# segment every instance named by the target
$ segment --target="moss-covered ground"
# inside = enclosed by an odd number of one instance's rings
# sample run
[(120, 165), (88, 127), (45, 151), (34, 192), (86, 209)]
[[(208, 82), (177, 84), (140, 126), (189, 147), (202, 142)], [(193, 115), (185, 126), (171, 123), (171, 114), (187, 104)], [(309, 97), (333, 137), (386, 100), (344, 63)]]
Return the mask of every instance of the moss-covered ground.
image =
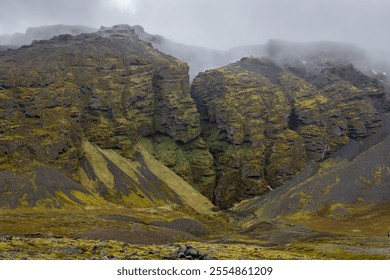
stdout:
[[(333, 222), (325, 217), (300, 217), (306, 226), (299, 226), (293, 216), (286, 224), (274, 224), (269, 227), (250, 228), (247, 224), (244, 228), (225, 215), (212, 218), (208, 216), (197, 218), (211, 230), (208, 234), (199, 236), (180, 230), (180, 227), (170, 227), (160, 223), (172, 221), (172, 217), (186, 219), (185, 210), (173, 207), (158, 207), (139, 209), (89, 209), (69, 211), (46, 209), (4, 210), (0, 210), (0, 259), (169, 259), (179, 245), (189, 244), (214, 259), (390, 259), (390, 238), (371, 227), (367, 227), (367, 232), (353, 230), (353, 226), (358, 227), (367, 217), (357, 215), (339, 222)], [(379, 212), (376, 217), (375, 213), (371, 219), (379, 223), (385, 223), (384, 216)]]

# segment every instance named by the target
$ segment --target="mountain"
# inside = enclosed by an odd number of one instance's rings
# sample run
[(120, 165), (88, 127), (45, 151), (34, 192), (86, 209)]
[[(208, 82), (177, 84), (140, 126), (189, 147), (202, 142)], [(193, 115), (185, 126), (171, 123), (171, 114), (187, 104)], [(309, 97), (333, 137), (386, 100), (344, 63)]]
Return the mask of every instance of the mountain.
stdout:
[(269, 59), (245, 58), (236, 63), (200, 74), (194, 80), (190, 91), (196, 103), (201, 116), (202, 128), (202, 135), (216, 161), (217, 183), (214, 192), (214, 202), (226, 209), (241, 199), (263, 194), (282, 185), (293, 178), (305, 167), (309, 160), (320, 161), (347, 144), (352, 140), (359, 140), (376, 133), (383, 125), (379, 112), (384, 110), (381, 105), (388, 106), (388, 98), (384, 86), (376, 80), (364, 75), (351, 65), (333, 65), (329, 63), (314, 70), (305, 68), (289, 70), (289, 67), (282, 68)]
[[(139, 215), (141, 208), (176, 207), (175, 211), (161, 211), (161, 217), (155, 220), (167, 219), (171, 222), (178, 218), (185, 218), (197, 227), (206, 228), (199, 219), (204, 216), (208, 217), (207, 223), (215, 223), (217, 213), (212, 211), (214, 206), (181, 178), (152, 156), (174, 155), (173, 160), (163, 163), (175, 165), (174, 170), (190, 182), (195, 181), (201, 187), (214, 178), (213, 170), (206, 164), (213, 164), (212, 157), (200, 136), (199, 114), (189, 92), (188, 66), (179, 60), (156, 51), (151, 45), (140, 40), (131, 28), (118, 26), (93, 33), (77, 35), (61, 35), (45, 41), (35, 41), (31, 45), (0, 53), (0, 204), (3, 209), (66, 209), (71, 212), (83, 209), (104, 209), (115, 212), (122, 207), (128, 215)], [(209, 163), (200, 161), (199, 157), (209, 159)], [(156, 230), (157, 224), (148, 230)]]
[(387, 112), (380, 115), (385, 125), (377, 133), (361, 141), (352, 141), (330, 157), (319, 164), (310, 164), (298, 177), (259, 199), (248, 201), (237, 206), (240, 211), (248, 211), (261, 212), (264, 218), (271, 219), (292, 216), (299, 214), (301, 215), (319, 213), (326, 217), (337, 217), (348, 216), (359, 207), (363, 208), (372, 205), (378, 205), (389, 202), (390, 194), (389, 182), (390, 178), (390, 163), (387, 157), (390, 131), (389, 120), (390, 114)]
[(356, 67), (367, 75), (372, 76), (382, 80), (388, 85), (390, 85), (390, 81), (387, 76), (390, 71), (390, 67), (389, 54), (385, 52), (379, 53), (376, 51), (366, 51), (352, 44), (339, 42), (324, 41), (304, 43), (296, 42), (291, 42), (274, 39), (269, 40), (266, 44), (244, 45), (235, 47), (225, 50), (219, 50), (183, 44), (172, 41), (160, 35), (153, 35), (148, 33), (140, 26), (131, 26), (140, 39), (150, 43), (157, 49), (162, 52), (178, 58), (188, 63), (190, 67), (190, 76), (192, 79), (199, 73), (211, 69), (221, 67), (245, 57), (266, 57), (279, 64), (291, 67), (300, 67), (303, 63), (307, 67), (314, 66), (324, 62), (341, 63), (346, 64), (351, 63)]
[[(390, 106), (390, 96), (384, 73), (363, 69), (360, 62), (366, 60), (363, 52), (350, 46), (330, 43), (300, 44), (272, 41), (262, 47), (255, 46), (241, 47), (226, 53), (173, 43), (160, 36), (147, 34), (139, 26), (117, 25), (89, 33), (60, 35), (47, 40), (35, 40), (32, 44), (0, 51), (0, 242), (9, 258), (21, 257), (20, 253), (8, 243), (10, 233), (29, 239), (39, 233), (39, 242), (53, 243), (50, 239), (71, 238), (88, 258), (99, 254), (95, 246), (81, 238), (111, 240), (147, 245), (192, 241), (213, 253), (218, 258), (258, 258), (266, 256), (273, 258), (336, 258), (344, 247), (357, 240), (356, 234), (376, 234), (379, 244), (365, 236), (359, 244), (367, 242), (366, 249), (373, 253), (382, 241), (379, 236), (388, 218), (390, 167), (387, 156)], [(197, 74), (190, 83), (190, 68), (197, 64), (203, 71), (204, 62), (226, 65)], [(262, 57), (248, 56), (230, 64), (232, 57), (250, 51)], [(376, 222), (370, 227), (361, 223), (368, 214)], [(56, 258), (58, 251), (49, 250), (48, 258)], [(174, 57), (174, 53), (187, 59), (190, 65)], [(388, 253), (380, 251), (376, 258), (388, 257)], [(356, 252), (348, 255), (358, 259), (361, 255)], [(316, 243), (316, 253), (307, 250)], [(214, 244), (222, 244), (216, 252)]]
[[(187, 62), (190, 66), (190, 75), (192, 78), (204, 70), (223, 66), (244, 56), (248, 56), (247, 47), (242, 51), (238, 48), (230, 51), (229, 52), (183, 44), (172, 41), (162, 36), (149, 34), (140, 26), (136, 25), (131, 27), (139, 38), (144, 41), (150, 43), (157, 49), (162, 52), (173, 56)], [(62, 24), (49, 26), (33, 27), (28, 28), (25, 33), (16, 33), (12, 35), (0, 35), (0, 51), (31, 44), (35, 40), (48, 40), (55, 36), (68, 34), (73, 35), (96, 32), (97, 30), (91, 27), (81, 26), (63, 25)], [(117, 25), (123, 28), (131, 28), (127, 25)], [(111, 27), (101, 27), (101, 30), (107, 30)], [(257, 45), (254, 49), (258, 49)]]
[[(101, 149), (113, 149), (132, 161), (136, 158), (135, 146), (140, 143), (160, 161), (222, 208), (228, 208), (241, 200), (264, 194), (293, 179), (311, 161), (321, 161), (348, 143), (373, 135), (384, 125), (379, 113), (388, 108), (388, 99), (384, 83), (366, 75), (347, 62), (364, 60), (364, 54), (358, 49), (345, 53), (353, 47), (333, 44), (302, 45), (271, 40), (265, 48), (268, 58), (245, 58), (235, 63), (199, 74), (192, 83), (190, 97), (187, 65), (154, 49), (147, 41), (160, 46), (169, 46), (177, 52), (179, 47), (159, 36), (149, 35), (139, 26), (118, 25), (113, 28), (101, 28), (99, 32), (77, 35), (60, 35), (48, 41), (35, 41), (32, 45), (1, 53), (1, 78), (3, 130), (2, 135), (2, 167), (10, 172), (43, 172), (41, 168), (53, 168), (45, 171), (67, 183), (70, 178), (74, 189), (85, 191), (79, 183), (86, 177), (95, 183), (84, 183), (101, 195), (120, 185), (88, 173), (89, 166), (85, 148), (89, 143)], [(14, 184), (21, 178), (7, 173), (5, 177)], [(25, 33), (43, 34), (46, 27)], [(17, 206), (24, 192), (11, 203)], [(188, 49), (182, 48), (183, 54), (188, 54)], [(199, 49), (194, 48), (193, 52), (200, 55)], [(17, 184), (33, 180), (26, 178)], [(29, 198), (30, 205), (37, 202)], [(62, 118), (59, 123), (54, 116)]]
[(170, 40), (162, 36), (158, 35), (153, 35), (148, 33), (140, 26), (133, 26), (135, 32), (141, 40), (151, 43), (155, 48), (162, 52), (173, 56), (178, 58), (183, 61), (189, 64), (190, 68), (190, 77), (194, 78), (199, 72), (205, 71), (205, 70), (222, 66), (241, 57), (227, 57), (223, 51), (212, 49), (178, 43)]
[[(171, 40), (160, 35), (153, 35), (145, 31), (142, 26), (136, 25), (131, 27), (141, 40), (151, 43), (153, 47), (162, 52), (173, 56), (187, 63), (190, 67), (190, 78), (192, 79), (200, 72), (224, 66), (245, 57), (255, 56), (256, 57), (267, 57), (278, 63), (292, 66), (315, 61), (315, 63), (320, 61), (327, 62), (335, 62), (352, 63), (358, 68), (363, 71), (368, 75), (373, 75), (390, 85), (387, 75), (390, 71), (390, 62), (388, 58), (389, 54), (385, 52), (371, 51), (366, 51), (348, 43), (332, 42), (325, 41), (321, 42), (301, 43), (272, 39), (265, 44), (245, 45), (235, 47), (225, 50), (220, 50), (178, 43)], [(35, 27), (28, 28), (25, 33), (16, 33), (12, 35), (0, 35), (0, 51), (31, 44), (35, 40), (48, 40), (55, 36), (67, 34), (74, 35), (96, 32), (97, 30), (91, 27), (76, 25), (66, 25), (58, 24), (58, 25)], [(117, 25), (126, 28), (127, 25)]]

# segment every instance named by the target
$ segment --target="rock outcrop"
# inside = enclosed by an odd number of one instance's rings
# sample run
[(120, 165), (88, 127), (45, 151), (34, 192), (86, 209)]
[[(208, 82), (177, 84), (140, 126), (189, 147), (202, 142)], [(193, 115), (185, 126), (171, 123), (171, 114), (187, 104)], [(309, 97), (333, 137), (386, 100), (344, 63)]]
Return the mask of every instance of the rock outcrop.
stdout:
[(179, 247), (175, 252), (171, 253), (169, 257), (166, 259), (180, 260), (178, 259), (189, 260), (213, 260), (206, 253), (202, 253), (197, 249), (188, 244)]
[[(41, 197), (25, 188), (40, 188), (44, 182), (38, 182), (37, 174), (50, 174), (55, 177), (52, 194), (62, 189), (87, 193), (91, 191), (111, 201), (136, 193), (135, 189), (143, 189), (141, 196), (148, 197), (153, 201), (149, 188), (156, 187), (161, 194), (156, 198), (175, 202), (179, 201), (166, 185), (143, 166), (141, 157), (135, 148), (141, 138), (157, 139), (160, 135), (179, 150), (172, 160), (186, 162), (185, 178), (190, 182), (195, 181), (201, 185), (206, 166), (199, 157), (211, 157), (200, 136), (199, 114), (189, 92), (188, 66), (183, 62), (155, 50), (150, 44), (140, 40), (132, 28), (122, 25), (111, 28), (103, 28), (96, 33), (58, 36), (48, 41), (36, 41), (32, 45), (0, 53), (0, 169), (5, 170), (0, 177), (3, 189), (7, 185), (19, 192), (18, 199), (8, 206), (15, 207), (24, 199), (32, 206)], [(122, 157), (138, 163), (133, 174), (129, 175), (114, 162), (112, 157), (103, 150), (114, 150)], [(212, 178), (213, 172), (207, 171)]]
[(288, 69), (268, 59), (245, 58), (236, 63), (200, 74), (194, 79), (191, 90), (191, 94), (196, 103), (201, 116), (202, 135), (216, 161), (217, 181), (215, 189), (203, 193), (223, 208), (231, 207), (237, 201), (266, 193), (290, 180), (304, 168), (308, 160), (321, 161), (329, 154), (336, 151), (352, 139), (361, 139), (373, 134), (381, 127), (382, 123), (375, 105), (378, 100), (383, 100), (385, 96), (384, 89), (377, 81), (364, 75), (350, 65), (323, 64), (312, 69), (300, 68)]
[[(350, 64), (340, 64), (315, 59), (296, 63), (282, 59), (275, 48), (268, 50), (273, 59), (244, 58), (235, 63), (199, 74), (194, 80), (190, 89), (187, 64), (169, 55), (161, 53), (149, 43), (162, 44), (163, 38), (147, 34), (138, 26), (119, 25), (112, 28), (102, 27), (98, 32), (78, 35), (61, 35), (47, 41), (34, 41), (32, 45), (0, 52), (0, 180), (2, 184), (4, 205), (15, 207), (19, 205), (35, 205), (41, 198), (45, 200), (44, 205), (59, 207), (64, 204), (83, 204), (87, 195), (94, 194), (108, 202), (138, 205), (150, 205), (168, 202), (180, 204), (184, 191), (180, 195), (155, 174), (165, 175), (156, 168), (152, 172), (144, 158), (152, 155), (216, 204), (225, 209), (244, 199), (265, 194), (294, 178), (310, 161), (319, 162), (353, 140), (359, 141), (375, 133), (383, 125), (378, 112), (390, 107), (383, 83), (362, 73)], [(18, 189), (16, 196), (11, 192)]]
[(381, 114), (384, 126), (373, 135), (360, 141), (351, 140), (349, 144), (341, 148), (337, 153), (320, 163), (316, 172), (309, 173), (305, 171), (306, 176), (301, 176), (262, 197), (240, 203), (235, 209), (238, 212), (255, 214), (247, 224), (258, 224), (260, 220), (287, 219), (293, 217), (301, 222), (312, 219), (314, 221), (321, 217), (324, 226), (329, 225), (337, 219), (344, 223), (344, 219), (357, 216), (365, 221), (363, 226), (368, 228), (374, 225), (366, 220), (368, 216), (371, 220), (372, 212), (384, 217), (384, 221), (388, 220), (388, 211), (390, 195), (390, 161), (388, 157), (390, 144), (389, 134), (390, 130), (390, 116), (387, 112)]

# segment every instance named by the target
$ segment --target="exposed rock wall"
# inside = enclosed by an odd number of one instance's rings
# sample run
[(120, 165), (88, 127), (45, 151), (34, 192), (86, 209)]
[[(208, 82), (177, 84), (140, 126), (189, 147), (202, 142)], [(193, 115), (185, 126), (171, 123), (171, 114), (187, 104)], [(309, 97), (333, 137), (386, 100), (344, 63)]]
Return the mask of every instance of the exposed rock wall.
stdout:
[(245, 58), (240, 61), (218, 69), (199, 74), (193, 81), (191, 92), (201, 115), (202, 135), (216, 161), (217, 183), (214, 190), (210, 190), (206, 193), (211, 195), (214, 202), (224, 208), (230, 207), (237, 201), (257, 195), (263, 194), (293, 178), (306, 164), (309, 159), (320, 161), (353, 139), (360, 139), (373, 134), (382, 124), (373, 100), (384, 98), (384, 89), (374, 80), (364, 75), (351, 66), (336, 66), (328, 65), (307, 74), (305, 70), (291, 72), (267, 59)]
[[(72, 191), (84, 193), (94, 192), (112, 202), (117, 201), (118, 197), (144, 195), (149, 187), (156, 186), (161, 200), (180, 201), (161, 182), (151, 175), (134, 148), (139, 144), (215, 203), (223, 208), (229, 208), (236, 202), (266, 193), (295, 177), (305, 166), (309, 160), (320, 161), (354, 139), (360, 140), (375, 133), (382, 125), (377, 111), (386, 108), (387, 98), (380, 83), (358, 71), (351, 65), (338, 65), (317, 62), (303, 66), (279, 65), (267, 59), (245, 58), (236, 63), (200, 74), (194, 80), (190, 90), (187, 64), (154, 49), (151, 44), (139, 39), (134, 28), (122, 25), (103, 29), (95, 33), (77, 35), (62, 35), (47, 41), (36, 41), (32, 45), (0, 52), (0, 170), (7, 170), (0, 174), (0, 178), (10, 186), (14, 183), (23, 188), (22, 177), (27, 179), (29, 191), (35, 187), (37, 170), (45, 170), (55, 185), (45, 186), (53, 192), (63, 189), (70, 200)], [(103, 150), (113, 150), (137, 166), (125, 173), (126, 164), (116, 167), (122, 159), (115, 163), (104, 155)], [(141, 194), (132, 190), (133, 186), (146, 191)], [(85, 142), (93, 145), (86, 150)], [(24, 196), (21, 190), (18, 200)]]
[[(75, 36), (62, 35), (47, 41), (39, 41), (19, 49), (2, 52), (0, 58), (0, 169), (15, 172), (29, 172), (40, 166), (50, 166), (79, 183), (80, 179), (80, 168), (85, 168), (85, 155), (81, 145), (84, 139), (100, 148), (117, 150), (123, 156), (131, 160), (136, 160), (134, 147), (141, 137), (151, 137), (155, 134), (164, 135), (181, 150), (183, 145), (187, 145), (184, 154), (192, 154), (203, 153), (210, 157), (207, 148), (189, 144), (201, 142), (199, 115), (189, 92), (188, 64), (157, 51), (148, 43), (139, 40), (133, 29), (127, 26), (117, 26), (113, 28), (105, 28), (96, 33)], [(202, 174), (195, 156), (189, 161), (188, 180), (202, 182)]]

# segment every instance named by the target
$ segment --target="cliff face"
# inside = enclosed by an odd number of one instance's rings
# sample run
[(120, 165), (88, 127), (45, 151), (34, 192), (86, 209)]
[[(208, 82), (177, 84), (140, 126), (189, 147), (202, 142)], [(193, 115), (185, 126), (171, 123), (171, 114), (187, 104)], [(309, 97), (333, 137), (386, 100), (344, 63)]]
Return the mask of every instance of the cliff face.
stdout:
[[(33, 205), (45, 198), (48, 206), (60, 207), (65, 203), (87, 204), (86, 197), (92, 194), (98, 201), (136, 205), (150, 205), (161, 203), (183, 203), (182, 198), (146, 164), (145, 157), (151, 155), (172, 170), (188, 183), (222, 208), (227, 208), (244, 199), (265, 194), (296, 177), (309, 163), (320, 162), (352, 141), (359, 141), (375, 133), (383, 125), (378, 110), (387, 110), (389, 98), (380, 82), (356, 70), (352, 65), (329, 63), (316, 60), (300, 63), (278, 64), (269, 59), (245, 58), (235, 63), (199, 74), (194, 80), (190, 89), (187, 64), (154, 49), (151, 44), (139, 39), (137, 27), (120, 25), (113, 28), (103, 28), (95, 33), (76, 35), (62, 35), (47, 41), (36, 41), (32, 45), (0, 53), (0, 168), (0, 180), (4, 205), (15, 207), (22, 205)], [(197, 192), (186, 189), (193, 194)]]
[(377, 81), (362, 74), (351, 65), (341, 66), (323, 65), (310, 69), (304, 67), (291, 69), (277, 65), (267, 59), (245, 58), (238, 62), (215, 70), (207, 71), (197, 76), (192, 84), (191, 93), (196, 103), (201, 116), (202, 135), (216, 161), (217, 181), (215, 188), (204, 194), (212, 193), (214, 202), (224, 208), (230, 207), (236, 202), (249, 197), (266, 193), (290, 180), (302, 170), (309, 160), (320, 161), (343, 146), (349, 143), (351, 139), (361, 139), (373, 134), (383, 125), (375, 106), (378, 100), (384, 100), (384, 89)]
[[(55, 181), (47, 188), (53, 188), (50, 194), (68, 189), (87, 193), (91, 192), (112, 200), (128, 196), (132, 187), (146, 188), (165, 185), (141, 168), (142, 162), (135, 146), (142, 137), (154, 138), (160, 135), (176, 145), (176, 149), (185, 144), (182, 160), (188, 163), (187, 172), (189, 182), (198, 176), (196, 157), (190, 160), (188, 155), (201, 153), (211, 157), (199, 138), (200, 130), (199, 115), (189, 93), (188, 67), (185, 63), (157, 51), (148, 43), (139, 40), (133, 29), (126, 25), (103, 29), (96, 33), (75, 36), (62, 35), (47, 41), (38, 41), (29, 46), (0, 53), (0, 169), (5, 171), (0, 174), (1, 187), (17, 190), (19, 200), (9, 205), (14, 207), (26, 200), (32, 205), (43, 197), (38, 192), (25, 190), (46, 185), (45, 180), (40, 180), (40, 170)], [(123, 172), (99, 149), (114, 150), (122, 157), (138, 162), (142, 179), (135, 179)], [(176, 200), (170, 191), (162, 192), (162, 198), (172, 201)], [(70, 193), (65, 192), (75, 202)]]

